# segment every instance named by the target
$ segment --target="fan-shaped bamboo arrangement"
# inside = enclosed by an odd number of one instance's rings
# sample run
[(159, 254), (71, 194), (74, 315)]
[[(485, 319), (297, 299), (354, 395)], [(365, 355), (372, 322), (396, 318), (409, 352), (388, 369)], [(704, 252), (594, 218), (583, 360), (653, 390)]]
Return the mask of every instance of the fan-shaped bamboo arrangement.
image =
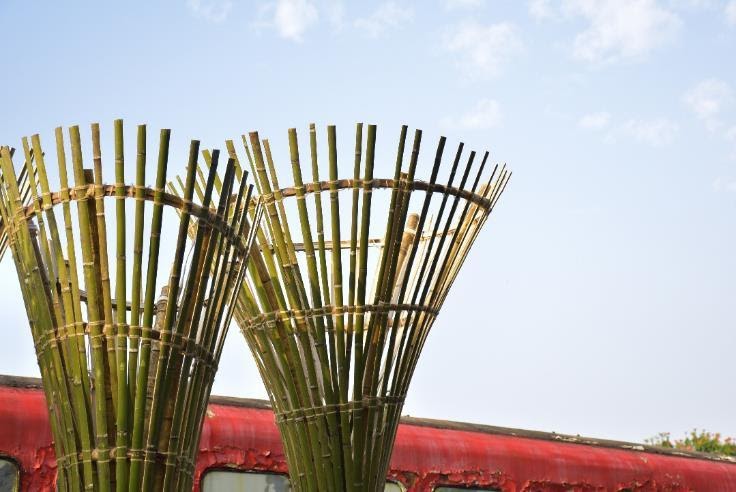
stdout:
[[(213, 151), (209, 176), (205, 179), (201, 200), (194, 200), (199, 142), (192, 140), (182, 198), (164, 192), (169, 154), (170, 130), (161, 130), (154, 188), (145, 187), (147, 155), (146, 126), (138, 126), (135, 185), (125, 185), (123, 125), (119, 119), (114, 124), (114, 184), (104, 184), (99, 125), (92, 125), (92, 170), (85, 169), (79, 127), (69, 128), (73, 185), (67, 174), (67, 152), (61, 127), (55, 131), (57, 168), (48, 167), (38, 134), (23, 140), (24, 164), (17, 176), (9, 147), (1, 148), (0, 207), (7, 243), (15, 263), (34, 341), (49, 411), (58, 465), (57, 487), (62, 491), (111, 491), (190, 490), (203, 417), (237, 293), (241, 290), (247, 257), (255, 232), (247, 216), (248, 206), (258, 221), (260, 208), (253, 205), (252, 190), (244, 176), (236, 176), (234, 162), (229, 159), (221, 183), (220, 199), (213, 201), (218, 153)], [(172, 218), (177, 241), (161, 241), (167, 217)], [(58, 171), (59, 191), (52, 191), (50, 181)], [(128, 216), (133, 211), (132, 229)]]
[[(365, 143), (362, 124), (357, 126), (352, 175), (339, 175), (336, 127), (327, 126), (327, 156), (328, 180), (321, 180), (315, 125), (310, 126), (308, 164), (302, 164), (296, 129), (289, 130), (289, 156), (294, 186), (281, 189), (269, 142), (252, 133), (243, 138), (247, 160), (252, 167), (265, 215), (251, 254), (247, 277), (239, 293), (235, 317), (254, 356), (273, 405), (285, 448), (293, 488), (303, 491), (382, 491), (400, 414), (414, 368), (431, 327), (470, 248), (511, 176), (502, 166), (487, 166), (487, 151), (480, 161), (460, 144), (449, 166), (443, 164), (445, 137), (439, 141), (427, 182), (416, 178), (422, 132), (417, 130), (407, 160), (406, 151), (407, 127), (401, 129), (393, 178), (375, 179), (376, 126), (368, 126)], [(240, 162), (233, 141), (226, 141), (230, 157)], [(181, 181), (178, 188), (172, 183), (171, 192), (182, 192)], [(385, 199), (373, 200), (382, 191)]]

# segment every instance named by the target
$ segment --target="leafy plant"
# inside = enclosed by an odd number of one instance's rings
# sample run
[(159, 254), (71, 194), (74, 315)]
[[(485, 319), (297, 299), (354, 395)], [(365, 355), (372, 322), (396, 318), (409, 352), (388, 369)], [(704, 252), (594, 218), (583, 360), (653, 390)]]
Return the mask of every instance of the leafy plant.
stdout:
[(713, 433), (703, 430), (694, 429), (682, 439), (671, 440), (671, 434), (667, 432), (660, 433), (648, 439), (645, 439), (645, 443), (655, 446), (690, 451), (712, 453), (730, 456), (736, 456), (736, 440), (730, 437), (722, 437), (720, 433)]

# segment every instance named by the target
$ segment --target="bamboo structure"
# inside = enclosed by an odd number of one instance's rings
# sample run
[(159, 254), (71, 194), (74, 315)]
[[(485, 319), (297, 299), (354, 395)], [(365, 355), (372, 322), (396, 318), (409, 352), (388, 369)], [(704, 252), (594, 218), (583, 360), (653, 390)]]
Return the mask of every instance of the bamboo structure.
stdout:
[[(292, 485), (297, 491), (382, 491), (401, 410), (417, 361), (431, 327), (473, 243), (511, 176), (504, 166), (487, 166), (487, 151), (479, 164), (474, 151), (466, 155), (461, 143), (450, 165), (443, 165), (446, 138), (439, 141), (427, 181), (416, 178), (422, 133), (416, 130), (411, 149), (406, 149), (407, 127), (402, 127), (392, 178), (374, 178), (376, 154), (376, 127), (370, 124), (364, 137), (361, 123), (356, 129), (352, 175), (339, 175), (336, 127), (327, 126), (327, 180), (321, 177), (316, 128), (310, 125), (307, 159), (302, 158), (295, 128), (288, 131), (288, 148), (293, 186), (281, 188), (270, 144), (255, 132), (243, 137), (245, 160), (236, 151), (233, 141), (225, 142), (230, 156), (239, 167), (246, 162), (251, 166), (265, 214), (250, 254), (249, 271), (238, 295), (235, 318), (254, 356), (271, 400), (284, 444)], [(183, 193), (182, 181), (169, 184), (172, 192)], [(383, 192), (383, 201), (373, 198)]]
[[(219, 155), (214, 151), (201, 198), (194, 198), (199, 142), (191, 141), (183, 196), (165, 193), (171, 131), (161, 130), (154, 188), (145, 186), (148, 153), (146, 125), (137, 127), (134, 185), (126, 185), (123, 122), (116, 119), (114, 126), (114, 184), (104, 184), (99, 124), (91, 125), (91, 169), (86, 169), (79, 127), (69, 127), (72, 184), (68, 172), (68, 150), (61, 127), (55, 130), (57, 168), (48, 167), (38, 134), (23, 140), (22, 168), (17, 175), (10, 147), (0, 147), (0, 209), (4, 238), (16, 266), (43, 381), (58, 465), (57, 486), (59, 491), (117, 491), (190, 490), (203, 418), (227, 330), (245, 274), (247, 254), (254, 238), (261, 207), (255, 203), (245, 175), (236, 175), (233, 159), (227, 161), (219, 200), (212, 198)], [(169, 223), (178, 233), (175, 240), (161, 240)], [(57, 175), (59, 188), (53, 192), (51, 182)]]

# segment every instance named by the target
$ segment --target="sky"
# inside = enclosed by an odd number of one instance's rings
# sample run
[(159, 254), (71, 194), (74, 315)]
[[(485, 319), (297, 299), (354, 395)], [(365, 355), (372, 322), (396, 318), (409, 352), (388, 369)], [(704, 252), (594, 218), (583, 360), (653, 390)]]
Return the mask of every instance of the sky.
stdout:
[[(442, 135), (477, 150), (489, 150), (495, 162), (505, 162), (515, 174), (454, 285), (424, 349), (403, 412), (410, 415), (635, 441), (666, 431), (677, 437), (696, 427), (736, 437), (734, 374), (736, 335), (736, 0), (452, 0), (353, 2), (334, 0), (103, 2), (29, 2), (6, 0), (0, 6), (3, 21), (0, 142), (19, 148), (21, 137), (37, 132), (50, 143), (56, 126), (100, 122), (105, 133), (115, 118), (124, 118), (129, 132), (139, 122), (154, 130), (171, 127), (174, 143), (198, 137), (208, 147), (255, 129), (283, 148), (290, 126), (305, 134), (311, 121), (322, 129), (333, 122), (347, 135), (358, 121), (378, 124), (379, 161), (394, 148), (401, 124), (423, 129), (429, 142)], [(11, 256), (0, 262), (0, 374), (39, 375)], [(263, 398), (267, 396), (241, 334), (232, 328), (212, 391), (217, 394)]]

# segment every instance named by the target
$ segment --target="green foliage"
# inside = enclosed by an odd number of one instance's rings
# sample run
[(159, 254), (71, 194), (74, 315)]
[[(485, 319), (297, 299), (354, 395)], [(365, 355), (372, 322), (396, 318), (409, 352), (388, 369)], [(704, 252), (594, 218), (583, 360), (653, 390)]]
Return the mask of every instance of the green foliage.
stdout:
[(645, 440), (645, 443), (655, 446), (690, 451), (704, 452), (732, 456), (736, 456), (736, 440), (729, 437), (722, 437), (720, 433), (713, 433), (703, 430), (694, 429), (683, 439), (671, 440), (670, 433), (666, 432), (659, 433), (655, 436)]

